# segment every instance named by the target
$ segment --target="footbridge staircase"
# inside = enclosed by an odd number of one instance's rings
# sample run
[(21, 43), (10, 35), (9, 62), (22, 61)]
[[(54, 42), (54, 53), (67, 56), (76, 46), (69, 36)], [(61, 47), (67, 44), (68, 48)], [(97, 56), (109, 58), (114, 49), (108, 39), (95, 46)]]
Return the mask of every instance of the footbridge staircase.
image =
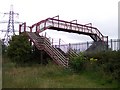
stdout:
[(50, 40), (46, 37), (37, 35), (36, 33), (32, 32), (26, 32), (26, 33), (32, 42), (34, 43), (38, 50), (42, 50), (46, 52), (53, 60), (56, 64), (66, 67), (68, 66), (68, 61), (69, 59), (62, 54), (58, 49), (53, 47), (51, 44)]

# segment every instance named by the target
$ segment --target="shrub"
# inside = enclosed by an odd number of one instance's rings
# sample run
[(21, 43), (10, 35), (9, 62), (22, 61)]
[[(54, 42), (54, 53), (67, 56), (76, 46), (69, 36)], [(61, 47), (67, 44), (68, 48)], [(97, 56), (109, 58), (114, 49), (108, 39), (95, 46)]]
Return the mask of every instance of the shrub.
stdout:
[(86, 59), (82, 53), (79, 53), (81, 54), (77, 57), (73, 57), (70, 61), (70, 68), (76, 72), (80, 72), (80, 71), (84, 70), (85, 66)]
[(16, 63), (17, 64), (21, 64), (26, 62), (30, 60), (31, 56), (31, 47), (29, 42), (27, 36), (26, 36), (23, 34), (24, 35), (20, 34), (22, 35), (17, 35), (12, 37), (12, 39), (9, 43), (8, 49), (7, 50), (7, 54), (8, 56), (11, 60), (12, 61)]
[(96, 63), (96, 67), (98, 67), (95, 69), (99, 69), (97, 70), (103, 72), (101, 73), (107, 76), (112, 75), (112, 79), (115, 80), (116, 80), (120, 81), (120, 51), (103, 51), (101, 52), (96, 53), (92, 54), (89, 54), (85, 56), (89, 59), (92, 57), (93, 58), (97, 58), (98, 59)]

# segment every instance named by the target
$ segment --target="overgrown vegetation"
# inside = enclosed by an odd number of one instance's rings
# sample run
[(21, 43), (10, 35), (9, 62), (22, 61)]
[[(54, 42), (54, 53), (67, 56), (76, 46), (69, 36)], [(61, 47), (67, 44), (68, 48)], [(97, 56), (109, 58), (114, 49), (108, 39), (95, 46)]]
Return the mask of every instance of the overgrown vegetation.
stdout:
[(101, 79), (101, 81), (97, 79), (98, 77), (94, 74), (91, 72), (87, 73), (89, 72), (80, 73), (80, 74), (72, 72), (71, 70), (62, 68), (55, 64), (51, 62), (45, 66), (43, 65), (37, 64), (33, 64), (29, 66), (24, 67), (22, 66), (18, 66), (16, 67), (15, 63), (11, 62), (8, 58), (3, 58), (4, 63), (3, 66), (3, 83), (2, 81), (3, 88), (115, 88), (117, 87), (116, 83), (105, 83), (104, 79)]
[(101, 78), (105, 79), (107, 83), (111, 83), (115, 81), (119, 82), (117, 83), (120, 84), (120, 51), (101, 51), (103, 52), (94, 53), (84, 54), (80, 54), (80, 56), (78, 57), (73, 58), (70, 62), (70, 67), (71, 65), (72, 70), (77, 71), (77, 73), (84, 72), (90, 72), (94, 73), (95, 77), (97, 74), (97, 79), (99, 76), (100, 80)]
[(110, 79), (116, 80), (120, 82), (120, 51), (106, 51), (102, 52), (96, 53), (88, 55), (87, 54), (88, 59), (91, 57), (99, 59), (98, 60), (95, 65), (96, 65), (97, 69), (99, 69), (99, 73), (100, 72), (105, 75), (108, 75), (112, 78)]

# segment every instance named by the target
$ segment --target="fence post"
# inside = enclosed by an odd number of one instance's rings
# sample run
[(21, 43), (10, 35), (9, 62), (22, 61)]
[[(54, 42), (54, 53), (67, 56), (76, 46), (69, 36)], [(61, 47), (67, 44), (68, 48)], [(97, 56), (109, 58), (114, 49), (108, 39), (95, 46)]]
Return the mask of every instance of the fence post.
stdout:
[(111, 48), (113, 51), (112, 43), (112, 39), (110, 40), (111, 42)]
[(71, 44), (69, 42), (69, 50), (71, 48)]
[(120, 39), (118, 39), (118, 50), (120, 50)]
[(109, 45), (108, 42), (109, 44), (108, 37), (108, 36), (106, 36), (107, 40), (106, 38), (107, 50), (109, 49)]
[(69, 43), (68, 52), (70, 58), (71, 48), (71, 44)]
[(52, 40), (52, 46), (53, 44), (53, 38)]
[(45, 38), (46, 36), (46, 31), (45, 33)]
[(60, 38), (59, 41), (59, 47), (60, 49), (61, 40)]
[(88, 40), (87, 43), (87, 50), (89, 46)]

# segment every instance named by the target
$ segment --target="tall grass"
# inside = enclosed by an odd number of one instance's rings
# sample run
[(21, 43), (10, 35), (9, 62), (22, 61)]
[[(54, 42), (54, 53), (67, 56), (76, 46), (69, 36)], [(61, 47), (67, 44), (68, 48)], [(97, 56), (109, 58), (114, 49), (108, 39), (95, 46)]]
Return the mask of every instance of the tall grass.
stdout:
[[(100, 82), (99, 81), (95, 81), (94, 78), (92, 79), (89, 77), (90, 73), (82, 73), (78, 74), (74, 73), (68, 69), (65, 69), (56, 65), (51, 62), (47, 65), (46, 66), (38, 64), (34, 64), (30, 66), (26, 66), (22, 67), (21, 66), (17, 66), (13, 63), (11, 62), (7, 59), (5, 60), (4, 58), (3, 67), (3, 88), (111, 88), (116, 87), (115, 85), (107, 84), (100, 84)], [(93, 76), (92, 74), (91, 76)]]

